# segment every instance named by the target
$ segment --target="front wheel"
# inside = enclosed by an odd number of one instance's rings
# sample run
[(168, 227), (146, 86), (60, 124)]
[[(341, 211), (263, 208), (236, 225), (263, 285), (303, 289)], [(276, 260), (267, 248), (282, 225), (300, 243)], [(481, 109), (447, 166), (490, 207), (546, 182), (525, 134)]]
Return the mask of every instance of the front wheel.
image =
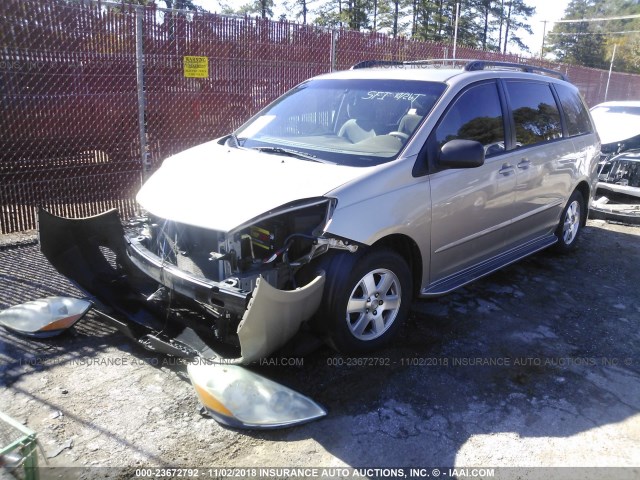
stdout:
[(390, 249), (380, 248), (361, 255), (346, 253), (338, 254), (329, 266), (321, 319), (326, 326), (330, 342), (334, 348), (342, 352), (360, 353), (376, 349), (389, 342), (399, 330), (408, 315), (411, 300), (412, 284), (411, 274), (406, 262), (400, 255)]
[(558, 239), (555, 249), (562, 253), (567, 252), (575, 248), (578, 238), (580, 232), (585, 220), (583, 216), (585, 212), (583, 195), (578, 191), (574, 191), (563, 211), (556, 232)]

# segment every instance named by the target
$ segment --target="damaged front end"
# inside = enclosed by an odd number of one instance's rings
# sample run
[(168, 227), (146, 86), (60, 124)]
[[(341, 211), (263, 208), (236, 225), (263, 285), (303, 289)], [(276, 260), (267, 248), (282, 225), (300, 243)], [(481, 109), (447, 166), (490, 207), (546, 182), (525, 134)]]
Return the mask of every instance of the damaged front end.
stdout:
[(323, 294), (324, 272), (313, 268), (310, 262), (332, 248), (354, 250), (358, 247), (324, 235), (324, 228), (329, 221), (334, 204), (332, 199), (320, 198), (296, 202), (273, 210), (228, 232), (215, 231), (151, 216), (137, 218), (124, 226), (115, 210), (93, 217), (81, 219), (60, 218), (41, 209), (39, 219), (41, 250), (55, 268), (89, 294), (102, 318), (150, 349), (181, 357), (223, 358), (226, 363), (247, 364), (268, 356), (288, 343), (318, 308)]
[(612, 157), (600, 165), (595, 199), (592, 203), (590, 211), (590, 218), (607, 220), (629, 224), (640, 224), (640, 150), (630, 150)]

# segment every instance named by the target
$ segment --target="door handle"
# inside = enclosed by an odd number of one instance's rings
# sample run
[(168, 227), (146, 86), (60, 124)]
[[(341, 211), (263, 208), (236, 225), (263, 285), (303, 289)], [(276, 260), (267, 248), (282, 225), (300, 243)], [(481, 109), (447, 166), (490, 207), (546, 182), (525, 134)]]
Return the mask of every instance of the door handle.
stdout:
[(499, 172), (501, 175), (506, 176), (510, 175), (515, 172), (515, 170), (513, 166), (509, 164), (503, 164)]
[(522, 159), (517, 165), (518, 168), (524, 170), (529, 168), (531, 164), (531, 162), (527, 159)]

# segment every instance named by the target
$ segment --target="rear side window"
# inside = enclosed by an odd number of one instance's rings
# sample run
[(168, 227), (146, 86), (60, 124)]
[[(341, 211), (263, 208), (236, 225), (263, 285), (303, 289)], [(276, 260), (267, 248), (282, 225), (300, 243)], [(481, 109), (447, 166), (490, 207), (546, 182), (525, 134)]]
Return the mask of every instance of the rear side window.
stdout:
[(556, 84), (555, 87), (557, 93), (564, 113), (569, 136), (575, 136), (592, 132), (593, 130), (587, 109), (576, 91), (565, 85), (560, 84)]
[(484, 146), (487, 156), (504, 151), (505, 147), (504, 123), (500, 100), (495, 83), (485, 83), (471, 87), (458, 97), (443, 117), (435, 132), (435, 136), (438, 147), (451, 140), (458, 139), (474, 140), (479, 142)]
[(554, 140), (562, 137), (562, 131), (559, 110), (549, 84), (545, 83), (516, 81), (506, 81), (506, 87), (512, 109), (516, 133), (516, 146), (526, 146)]

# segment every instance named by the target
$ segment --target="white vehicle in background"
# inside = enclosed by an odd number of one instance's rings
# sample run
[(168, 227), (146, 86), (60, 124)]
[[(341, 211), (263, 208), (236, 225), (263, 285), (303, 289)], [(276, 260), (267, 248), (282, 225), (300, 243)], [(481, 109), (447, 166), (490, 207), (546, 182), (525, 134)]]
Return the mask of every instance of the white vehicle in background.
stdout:
[(627, 150), (640, 148), (640, 101), (611, 101), (599, 104), (591, 108), (591, 115), (602, 144), (601, 148), (604, 157)]
[(591, 207), (591, 217), (612, 220), (632, 224), (640, 224), (640, 101), (610, 101), (592, 107), (591, 114), (602, 143), (596, 195)]

